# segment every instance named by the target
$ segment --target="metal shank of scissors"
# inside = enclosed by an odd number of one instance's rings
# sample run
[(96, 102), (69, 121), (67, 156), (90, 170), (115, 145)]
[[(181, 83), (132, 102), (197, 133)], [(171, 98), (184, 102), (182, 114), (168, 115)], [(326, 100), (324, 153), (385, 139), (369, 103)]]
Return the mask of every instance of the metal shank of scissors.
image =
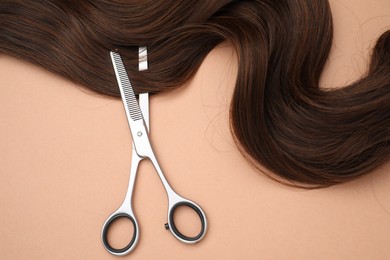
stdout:
[[(112, 59), (128, 121), (130, 127), (133, 140), (133, 153), (129, 184), (126, 196), (120, 208), (111, 215), (106, 221), (103, 226), (102, 233), (102, 239), (104, 247), (112, 254), (117, 255), (123, 255), (127, 254), (133, 250), (138, 242), (139, 234), (139, 228), (138, 223), (132, 208), (132, 196), (139, 162), (145, 158), (149, 158), (159, 176), (168, 196), (168, 223), (165, 225), (178, 240), (182, 242), (191, 244), (200, 241), (205, 235), (207, 228), (207, 222), (205, 214), (201, 208), (195, 203), (178, 195), (171, 187), (165, 177), (159, 165), (150, 143), (146, 127), (149, 125), (148, 118), (144, 116), (148, 107), (148, 98), (147, 94), (140, 94), (140, 108), (137, 102), (119, 53), (111, 52)], [(109, 243), (107, 237), (108, 230), (113, 222), (119, 218), (129, 218), (133, 224), (134, 230), (132, 239), (128, 245), (120, 249), (113, 248)], [(201, 223), (201, 229), (198, 235), (191, 237), (186, 236), (179, 231), (174, 221), (174, 214), (180, 206), (187, 206), (196, 212), (200, 219)]]

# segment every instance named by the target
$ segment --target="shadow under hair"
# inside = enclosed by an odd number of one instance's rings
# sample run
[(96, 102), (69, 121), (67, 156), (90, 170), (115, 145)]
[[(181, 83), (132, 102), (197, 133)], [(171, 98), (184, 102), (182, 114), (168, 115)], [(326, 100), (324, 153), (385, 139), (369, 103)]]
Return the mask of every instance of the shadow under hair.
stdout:
[[(372, 52), (370, 66), (365, 76), (350, 85), (336, 89), (319, 89), (319, 79), (330, 51), (333, 36), (332, 19), (328, 0), (273, 0), (243, 1), (223, 0), (219, 1), (175, 0), (154, 1), (122, 0), (49, 0), (26, 1), (18, 0), (2, 0), (0, 4), (0, 53), (5, 54), (28, 61), (104, 95), (120, 97), (109, 57), (109, 50), (117, 49), (124, 59), (137, 92), (147, 91), (154, 94), (175, 89), (183, 84), (193, 76), (206, 56), (215, 46), (224, 41), (230, 42), (235, 50), (239, 61), (237, 80), (231, 104), (230, 115), (231, 129), (237, 146), (250, 163), (256, 167), (263, 165), (273, 173), (281, 177), (286, 184), (299, 186), (322, 187), (347, 182), (373, 170), (389, 159), (390, 151), (390, 31), (386, 31), (378, 40)], [(148, 46), (150, 69), (144, 72), (137, 72), (138, 50), (139, 45)]]

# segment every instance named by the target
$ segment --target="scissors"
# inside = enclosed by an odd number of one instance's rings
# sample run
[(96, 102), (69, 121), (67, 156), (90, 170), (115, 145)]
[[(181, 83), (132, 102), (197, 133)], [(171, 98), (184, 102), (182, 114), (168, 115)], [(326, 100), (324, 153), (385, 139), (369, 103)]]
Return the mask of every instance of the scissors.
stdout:
[[(139, 106), (123, 63), (121, 56), (117, 52), (111, 51), (110, 53), (125, 110), (133, 141), (133, 149), (129, 183), (125, 198), (121, 206), (113, 213), (108, 217), (103, 226), (101, 235), (103, 244), (107, 251), (111, 254), (121, 256), (129, 253), (136, 247), (139, 237), (139, 228), (137, 220), (132, 207), (132, 196), (139, 163), (144, 159), (148, 158), (152, 163), (164, 187), (168, 197), (168, 223), (165, 224), (165, 228), (170, 230), (174, 237), (180, 241), (185, 243), (192, 244), (201, 240), (205, 235), (207, 228), (207, 222), (205, 214), (201, 208), (194, 202), (182, 197), (175, 192), (169, 184), (162, 171), (155, 155), (148, 136), (149, 124), (149, 106), (148, 93), (141, 93), (139, 96)], [(174, 215), (177, 209), (182, 206), (186, 206), (195, 211), (199, 217), (201, 222), (201, 229), (197, 236), (191, 237), (185, 235), (180, 232), (174, 222)], [(119, 218), (127, 218), (132, 222), (134, 229), (131, 241), (124, 248), (115, 248), (110, 245), (107, 238), (111, 224)], [(140, 48), (139, 52), (145, 54), (142, 62), (140, 58), (140, 70), (147, 69), (146, 48)]]

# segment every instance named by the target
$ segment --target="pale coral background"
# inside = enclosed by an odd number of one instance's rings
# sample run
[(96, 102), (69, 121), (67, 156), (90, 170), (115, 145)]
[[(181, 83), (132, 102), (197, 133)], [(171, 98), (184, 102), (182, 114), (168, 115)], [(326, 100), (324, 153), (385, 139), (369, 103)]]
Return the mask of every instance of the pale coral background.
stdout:
[[(222, 44), (210, 54), (193, 80), (180, 90), (151, 98), (151, 137), (158, 157), (169, 181), (178, 192), (203, 206), (209, 221), (208, 234), (202, 242), (192, 246), (179, 243), (163, 226), (166, 221), (167, 199), (160, 181), (149, 163), (142, 164), (136, 185), (135, 207), (141, 230), (140, 241), (135, 251), (124, 259), (390, 259), (390, 165), (386, 164), (372, 174), (353, 182), (325, 189), (309, 191), (285, 187), (268, 179), (251, 168), (235, 148), (228, 127), (228, 108), (236, 70), (236, 60), (230, 47)], [(107, 216), (120, 205), (126, 191), (131, 157), (131, 139), (121, 101), (97, 95), (32, 65), (4, 56), (0, 57), (0, 259), (119, 259), (105, 252), (100, 240), (101, 227)], [(358, 78), (364, 73), (372, 46), (379, 35), (386, 29), (390, 29), (390, 0), (331, 0), (335, 24), (335, 38), (332, 53), (322, 79), (322, 86), (341, 86)], [(115, 244), (126, 242), (126, 223), (122, 223), (125, 229), (115, 228)], [(183, 227), (190, 233), (195, 230), (186, 222)], [(182, 216), (190, 216), (189, 212), (182, 212)]]

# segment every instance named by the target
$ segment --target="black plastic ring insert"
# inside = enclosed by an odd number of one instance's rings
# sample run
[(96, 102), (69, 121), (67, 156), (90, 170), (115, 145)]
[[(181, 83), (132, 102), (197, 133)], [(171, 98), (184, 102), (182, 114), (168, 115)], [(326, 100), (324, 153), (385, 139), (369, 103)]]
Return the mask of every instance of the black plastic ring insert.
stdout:
[[(116, 253), (118, 254), (123, 253), (130, 249), (131, 247), (134, 243), (136, 239), (137, 233), (136, 225), (135, 221), (133, 217), (125, 213), (121, 213), (113, 216), (109, 219), (103, 229), (102, 234), (102, 240), (107, 250), (111, 252)], [(128, 245), (120, 249), (113, 248), (109, 243), (107, 238), (109, 227), (110, 229), (111, 224), (120, 218), (128, 218), (132, 222), (134, 229), (133, 235), (131, 240)]]
[[(188, 241), (195, 241), (202, 237), (205, 231), (205, 220), (203, 215), (200, 209), (195, 205), (189, 202), (177, 202), (172, 208), (169, 214), (169, 222), (171, 223), (171, 227), (170, 227), (175, 234), (182, 239)], [(177, 228), (174, 222), (174, 218), (173, 217), (176, 210), (176, 209), (181, 206), (187, 206), (193, 209), (198, 215), (201, 221), (201, 230), (199, 234), (193, 237), (189, 237), (181, 233)]]

